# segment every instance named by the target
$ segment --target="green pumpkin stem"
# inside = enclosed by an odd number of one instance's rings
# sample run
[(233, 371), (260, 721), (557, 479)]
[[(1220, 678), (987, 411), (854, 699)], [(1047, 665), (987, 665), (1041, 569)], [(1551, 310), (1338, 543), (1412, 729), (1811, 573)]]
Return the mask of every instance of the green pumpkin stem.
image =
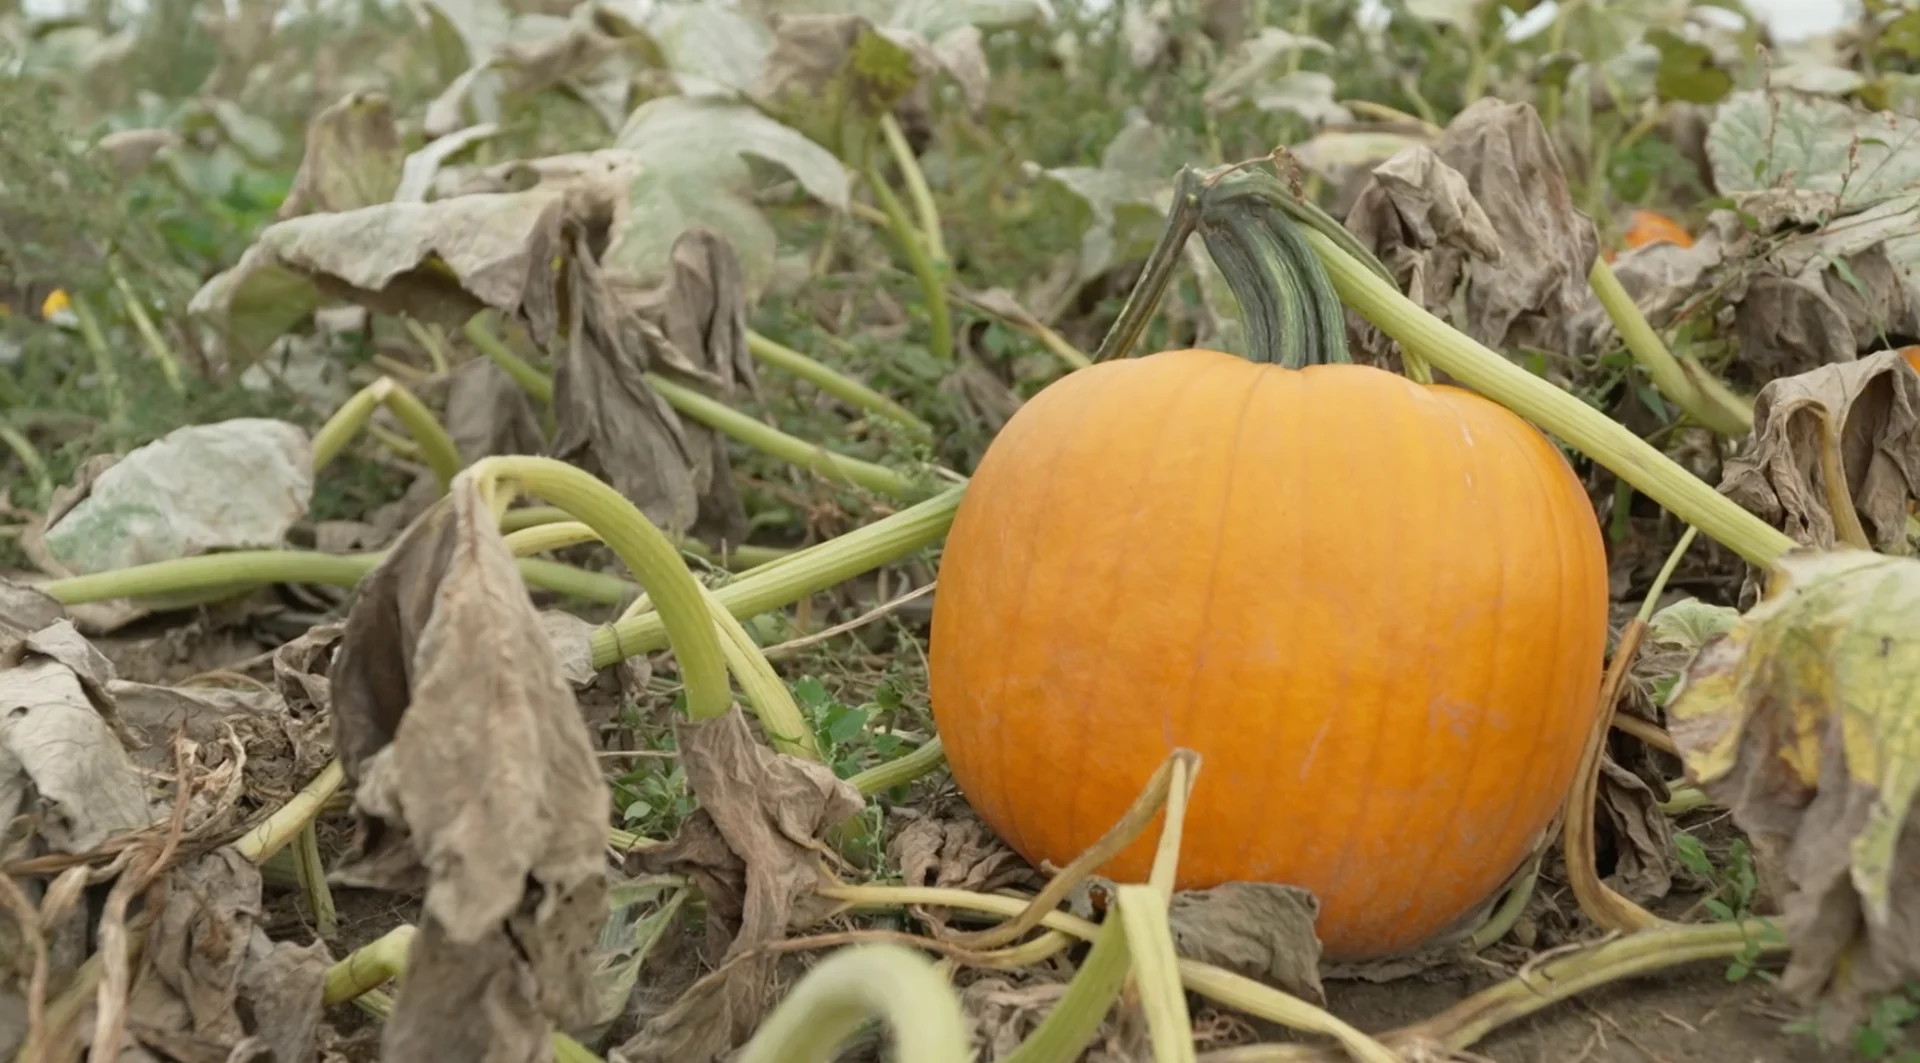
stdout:
[(1350, 363), (1342, 305), (1325, 268), (1300, 233), (1293, 219), (1274, 205), (1286, 195), (1277, 177), (1262, 171), (1241, 169), (1218, 175), (1199, 195), (1199, 230), (1209, 253), (1236, 297), (1247, 333), (1247, 359), (1297, 370), (1308, 365)]
[(1198, 231), (1240, 305), (1249, 337), (1249, 360), (1297, 368), (1310, 364), (1348, 363), (1343, 309), (1329, 274), (1299, 228), (1305, 226), (1326, 235), (1391, 283), (1391, 275), (1340, 223), (1314, 205), (1293, 196), (1275, 175), (1243, 163), (1206, 171), (1184, 166), (1177, 176), (1168, 221), (1124, 307), (1092, 361), (1127, 357), (1152, 319), (1177, 268), (1188, 237)]

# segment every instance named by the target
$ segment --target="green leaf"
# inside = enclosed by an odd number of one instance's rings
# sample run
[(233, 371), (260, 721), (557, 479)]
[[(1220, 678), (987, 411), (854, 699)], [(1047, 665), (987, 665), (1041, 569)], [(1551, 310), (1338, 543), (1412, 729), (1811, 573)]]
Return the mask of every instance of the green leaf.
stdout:
[(1692, 835), (1684, 833), (1678, 833), (1672, 838), (1676, 857), (1683, 866), (1701, 876), (1710, 879), (1715, 878), (1715, 870), (1698, 839)]
[(831, 704), (831, 699), (823, 684), (816, 677), (806, 676), (797, 681), (793, 687), (796, 700), (805, 708), (817, 711)]
[(1704, 45), (1687, 40), (1667, 28), (1653, 28), (1646, 33), (1645, 39), (1660, 51), (1660, 62), (1655, 78), (1655, 92), (1661, 100), (1706, 104), (1718, 103), (1733, 87), (1732, 75), (1714, 64), (1711, 50)]
[(770, 162), (789, 172), (811, 196), (840, 211), (850, 204), (850, 176), (833, 154), (795, 130), (744, 104), (718, 99), (673, 96), (648, 101), (632, 114), (615, 143), (641, 165), (628, 190), (628, 213), (602, 262), (636, 283), (648, 283), (664, 275), (674, 241), (691, 226), (709, 227), (727, 239), (740, 257), (751, 291), (758, 293), (771, 276), (777, 246), (773, 228), (750, 198), (753, 175), (745, 160), (748, 155)]
[(1079, 274), (1082, 280), (1096, 276), (1114, 264), (1145, 256), (1157, 240), (1171, 201), (1172, 179), (1182, 161), (1172, 134), (1137, 113), (1106, 148), (1098, 167), (1061, 167), (1043, 170), (1042, 174), (1082, 201), (1091, 215), (1091, 223), (1083, 232)]
[(1732, 630), (1739, 618), (1738, 611), (1730, 607), (1705, 604), (1691, 597), (1676, 602), (1655, 613), (1648, 622), (1647, 636), (1650, 640), (1672, 646), (1688, 652), (1696, 651), (1711, 636)]
[(1286, 58), (1304, 51), (1332, 53), (1331, 45), (1317, 38), (1292, 34), (1277, 27), (1266, 27), (1259, 34), (1237, 45), (1216, 70), (1202, 95), (1203, 102), (1213, 108), (1224, 108), (1241, 101), (1258, 99), (1287, 74), (1282, 69)]
[(829, 714), (826, 730), (827, 737), (836, 745), (846, 744), (860, 735), (866, 727), (868, 715), (865, 709), (843, 707), (838, 711)]
[(1779, 94), (1770, 100), (1763, 92), (1753, 90), (1734, 93), (1720, 106), (1707, 135), (1707, 149), (1717, 190), (1723, 194), (1767, 189), (1789, 181), (1795, 189), (1832, 193), (1843, 210), (1857, 209), (1920, 190), (1920, 119), (1884, 112), (1875, 114), (1836, 100), (1796, 94)]
[(738, 92), (748, 91), (757, 83), (773, 45), (773, 34), (764, 24), (729, 6), (707, 2), (658, 4), (643, 26), (668, 70), (674, 74), (683, 91), (693, 92), (720, 86)]

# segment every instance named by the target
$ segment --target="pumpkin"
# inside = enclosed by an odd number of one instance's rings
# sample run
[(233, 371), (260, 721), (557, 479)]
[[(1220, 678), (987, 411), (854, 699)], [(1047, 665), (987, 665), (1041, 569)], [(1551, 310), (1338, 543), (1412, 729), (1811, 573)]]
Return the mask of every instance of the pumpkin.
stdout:
[(1917, 371), (1920, 371), (1920, 345), (1902, 347), (1899, 350), (1903, 360)]
[[(1030, 862), (1065, 865), (1114, 824), (1173, 748), (1192, 748), (1203, 758), (1185, 824), (1177, 887), (1196, 890), (1231, 881), (1286, 883), (1312, 890), (1320, 902), (1317, 931), (1329, 959), (1361, 959), (1408, 951), (1475, 913), (1534, 850), (1565, 797), (1594, 716), (1607, 632), (1607, 568), (1598, 520), (1580, 482), (1550, 440), (1504, 407), (1458, 387), (1426, 385), (1353, 363), (1290, 368), (1208, 350), (1179, 350), (1096, 364), (1052, 383), (1016, 412), (989, 446), (959, 507), (943, 552), (931, 634), (931, 705), (955, 781), (986, 824)], [(1100, 871), (1118, 881), (1144, 881), (1158, 831), (1150, 830)]]
[(1693, 246), (1693, 237), (1677, 222), (1659, 213), (1646, 210), (1633, 210), (1630, 216), (1630, 223), (1624, 235), (1625, 247), (1635, 249), (1656, 243), (1665, 242), (1672, 243), (1684, 248)]

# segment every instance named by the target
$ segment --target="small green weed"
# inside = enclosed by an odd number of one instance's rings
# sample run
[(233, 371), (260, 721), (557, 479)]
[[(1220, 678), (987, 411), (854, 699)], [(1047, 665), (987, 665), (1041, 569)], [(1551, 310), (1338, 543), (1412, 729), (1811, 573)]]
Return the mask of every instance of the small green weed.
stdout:
[[(1674, 836), (1675, 858), (1685, 867), (1707, 881), (1712, 887), (1711, 891), (1699, 904), (1717, 921), (1736, 922), (1750, 917), (1759, 884), (1750, 846), (1745, 838), (1736, 838), (1729, 846), (1724, 867), (1716, 867), (1701, 841), (1694, 835), (1682, 832)], [(1773, 981), (1772, 973), (1757, 968), (1759, 939), (1755, 939), (1747, 950), (1730, 962), (1726, 974), (1728, 981), (1737, 982), (1756, 975), (1764, 980)]]

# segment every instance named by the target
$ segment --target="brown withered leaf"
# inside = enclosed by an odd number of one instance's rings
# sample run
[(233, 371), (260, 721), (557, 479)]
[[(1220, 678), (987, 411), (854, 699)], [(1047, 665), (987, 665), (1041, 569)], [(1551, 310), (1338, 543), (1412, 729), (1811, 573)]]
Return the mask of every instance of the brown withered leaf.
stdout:
[(278, 1060), (312, 1059), (321, 1018), (324, 981), (332, 960), (322, 941), (303, 946), (270, 940), (259, 924), (264, 916), (259, 869), (230, 847), (223, 847), (170, 872), (167, 898), (144, 952), (144, 964), (129, 1002), (129, 1030), (142, 1042), (159, 1049), (183, 1036), (224, 1051), (214, 1058), (223, 1060), (250, 1040), (260, 1042)]
[(702, 533), (735, 543), (746, 533), (746, 516), (727, 466), (725, 440), (710, 429), (680, 420), (646, 380), (652, 370), (674, 370), (726, 395), (738, 384), (754, 382), (745, 349), (745, 299), (738, 259), (721, 239), (705, 230), (688, 230), (674, 244), (669, 281), (651, 292), (615, 292), (584, 248), (570, 260), (573, 324), (556, 370), (554, 400), (558, 424), (551, 453), (603, 477), (669, 534)]
[[(1068, 988), (1063, 981), (1047, 980), (1030, 972), (999, 973), (978, 979), (961, 989), (961, 1006), (970, 1026), (974, 1058), (985, 1060), (1004, 1059), (1027, 1040), (1053, 1010)], [(1142, 1013), (1138, 1007), (1123, 1001), (1106, 1015), (1082, 1058), (1083, 1063), (1136, 1063), (1153, 1058)]]
[(891, 834), (887, 846), (888, 861), (899, 869), (904, 885), (959, 889), (986, 894), (1008, 888), (1039, 889), (1044, 883), (1043, 877), (981, 823), (969, 807), (956, 808), (950, 816), (921, 816)]
[(71, 621), (63, 619), (8, 646), (0, 660), (0, 823), (10, 822), (17, 814), (45, 809), (38, 837), (44, 847), (67, 853), (87, 852), (112, 835), (147, 827), (158, 818), (148, 800), (147, 789), (128, 752), (125, 727), (118, 718), (106, 685), (113, 675), (110, 663), (74, 631)]
[[(672, 844), (642, 856), (641, 864), (650, 873), (691, 873), (703, 886), (714, 916), (738, 924), (719, 970), (698, 982), (667, 1011), (651, 1019), (613, 1055), (621, 1063), (711, 1063), (745, 1042), (764, 1017), (776, 956), (756, 950), (784, 937), (790, 925), (811, 923), (826, 910), (813, 893), (831, 875), (826, 863), (833, 851), (819, 839), (824, 831), (858, 813), (865, 805), (858, 792), (824, 765), (775, 752), (755, 740), (737, 705), (721, 716), (705, 721), (675, 721), (676, 744), (689, 786), (701, 806)], [(715, 834), (740, 867), (735, 871), (715, 842)]]
[[(1721, 324), (1737, 339), (1739, 354), (1732, 373), (1760, 384), (1884, 348), (1887, 336), (1910, 334), (1920, 322), (1902, 271), (1890, 247), (1913, 230), (1912, 210), (1897, 203), (1841, 215), (1837, 197), (1789, 189), (1734, 193), (1734, 207), (1709, 213), (1690, 248), (1663, 242), (1621, 252), (1611, 268), (1650, 322), (1664, 328), (1679, 310), (1718, 304)], [(1605, 309), (1594, 298), (1577, 318), (1574, 354), (1602, 351), (1620, 342)]]
[(840, 142), (842, 116), (850, 113), (871, 124), (893, 109), (932, 69), (931, 59), (918, 35), (896, 35), (881, 31), (864, 15), (847, 13), (777, 15), (773, 21), (773, 41), (752, 95), (772, 114), (829, 147)]
[(572, 614), (558, 610), (543, 610), (538, 615), (539, 623), (550, 644), (561, 673), (572, 688), (578, 689), (592, 684), (599, 675), (592, 662), (591, 636), (598, 626)]
[(303, 635), (279, 647), (273, 657), (274, 682), (291, 715), (309, 720), (331, 710), (331, 693), (328, 672), (344, 631), (344, 625), (339, 622), (313, 626)]
[(0, 656), (4, 656), (11, 647), (33, 632), (50, 626), (68, 616), (57, 600), (33, 587), (15, 583), (0, 577)]
[(530, 396), (502, 369), (488, 358), (474, 358), (456, 368), (449, 379), (444, 414), (447, 431), (464, 463), (471, 464), (487, 456), (514, 454), (539, 454), (546, 447), (538, 413)]
[(1295, 887), (1263, 883), (1229, 882), (1210, 889), (1178, 892), (1171, 899), (1169, 915), (1176, 951), (1182, 957), (1213, 964), (1281, 989), (1317, 1004), (1325, 1001), (1319, 973), (1320, 944), (1314, 929), (1319, 909), (1317, 898), (1309, 891)]
[(841, 147), (848, 115), (859, 116), (866, 131), (884, 114), (895, 113), (910, 130), (931, 117), (935, 76), (944, 73), (958, 84), (969, 108), (977, 112), (984, 106), (990, 84), (990, 68), (982, 46), (982, 30), (970, 24), (953, 25), (931, 40), (916, 29), (897, 25), (877, 26), (861, 13), (788, 13), (773, 18), (774, 41), (751, 94), (772, 114), (821, 143)]
[[(1591, 299), (1586, 277), (1600, 248), (1592, 220), (1574, 206), (1564, 172), (1546, 130), (1531, 105), (1483, 98), (1458, 115), (1431, 148), (1432, 154), (1461, 177), (1500, 246), (1498, 257), (1488, 254), (1487, 233), (1479, 228), (1472, 210), (1459, 202), (1459, 186), (1426, 164), (1408, 163), (1406, 174), (1380, 187), (1389, 201), (1398, 187), (1416, 192), (1401, 218), (1430, 218), (1436, 235), (1454, 231), (1474, 254), (1453, 256), (1456, 281), (1450, 289), (1438, 286), (1449, 264), (1437, 263), (1425, 276), (1424, 306), (1452, 308), (1456, 293), (1464, 287), (1464, 302), (1448, 315), (1455, 327), (1490, 347), (1529, 345), (1559, 350), (1569, 346), (1572, 318)], [(1397, 235), (1371, 187), (1357, 199), (1349, 224), (1384, 262), (1398, 254), (1392, 246), (1374, 241)], [(1369, 350), (1382, 349), (1379, 340), (1363, 330), (1363, 343)], [(1416, 147), (1402, 152), (1395, 160), (1426, 150)]]
[(1880, 995), (1920, 976), (1920, 821), (1912, 812), (1920, 784), (1920, 730), (1913, 725), (1920, 705), (1920, 561), (1857, 550), (1821, 551), (1801, 548), (1776, 561), (1768, 594), (1731, 628), (1706, 643), (1686, 674), (1669, 710), (1669, 727), (1692, 780), (1712, 799), (1730, 808), (1735, 823), (1751, 837), (1765, 893), (1781, 900), (1783, 930), (1792, 952), (1780, 986), (1801, 1001), (1816, 1002), (1820, 1027), (1832, 1037), (1844, 1033)]
[[(615, 150), (510, 164), (486, 173), (473, 191), (428, 203), (388, 203), (340, 213), (292, 218), (266, 228), (236, 266), (210, 281), (193, 297), (192, 312), (220, 323), (233, 351), (250, 360), (328, 296), (427, 321), (457, 326), (488, 306), (520, 324), (540, 349), (563, 348), (555, 378), (555, 405), (560, 425), (549, 451), (600, 473), (658, 524), (735, 542), (745, 533), (745, 514), (730, 477), (722, 438), (702, 426), (684, 423), (647, 383), (648, 372), (674, 373), (722, 398), (754, 381), (745, 345), (747, 300), (740, 261), (724, 241), (705, 230), (687, 230), (672, 244), (667, 278), (654, 288), (619, 287), (593, 253), (596, 235), (618, 230), (631, 212), (629, 188), (643, 173), (635, 153)], [(501, 435), (482, 426), (461, 426), (466, 439)], [(527, 423), (516, 416), (512, 442), (527, 443)], [(563, 308), (572, 316), (565, 330), (559, 318)]]
[(596, 1002), (592, 981), (591, 946), (604, 915), (605, 867), (602, 851), (610, 800), (580, 716), (511, 555), (470, 473), (460, 475), (445, 498), (411, 526), (362, 585), (329, 674), (337, 751), (355, 787), (356, 843), (337, 880), (387, 889), (425, 885), (422, 926), (384, 1043), (387, 1058), (418, 1060), (544, 1060), (548, 1023), (564, 1026), (590, 1018)]
[(399, 184), (405, 155), (387, 97), (382, 93), (362, 90), (350, 93), (315, 115), (306, 128), (305, 153), (277, 217), (282, 220), (306, 214), (338, 212), (388, 202)]
[(551, 189), (535, 187), (522, 192), (464, 195), (427, 203), (386, 203), (330, 214), (311, 214), (279, 221), (263, 230), (235, 266), (209, 280), (193, 297), (190, 311), (222, 327), (232, 355), (249, 362), (328, 298), (350, 301), (384, 313), (402, 314), (453, 328), (488, 306), (521, 319), (540, 343), (553, 337), (557, 321), (557, 289), (552, 263), (571, 247), (564, 228), (595, 204), (591, 192), (610, 197), (615, 189)]
[(1775, 380), (1760, 390), (1755, 403), (1753, 436), (1724, 467), (1720, 491), (1805, 546), (1832, 547), (1836, 541), (1836, 527), (1821, 459), (1824, 417), (1837, 440), (1841, 465), (1859, 522), (1875, 549), (1903, 552), (1909, 506), (1920, 497), (1920, 378), (1897, 351), (1885, 351), (1862, 359), (1823, 366), (1797, 376)]
[[(1347, 214), (1346, 224), (1360, 242), (1375, 252), (1407, 297), (1437, 315), (1447, 313), (1468, 260), (1475, 257), (1498, 263), (1503, 255), (1498, 234), (1462, 175), (1424, 145), (1408, 147), (1375, 168)], [(1349, 320), (1356, 322), (1369, 350), (1377, 358), (1390, 346), (1386, 337), (1356, 316)]]
[(1740, 362), (1761, 382), (1841, 361), (1887, 346), (1889, 335), (1910, 335), (1920, 324), (1905, 267), (1892, 256), (1890, 245), (1913, 234), (1916, 218), (1913, 202), (1891, 202), (1843, 214), (1836, 197), (1796, 190), (1780, 189), (1734, 195), (1739, 212), (1757, 220), (1756, 230), (1772, 239), (1746, 238), (1751, 276), (1739, 305), (1734, 330), (1740, 345)]
[(1647, 781), (1613, 760), (1611, 756), (1603, 755), (1596, 801), (1615, 842), (1616, 863), (1614, 872), (1607, 877), (1608, 885), (1632, 901), (1642, 903), (1666, 896), (1672, 885), (1673, 872), (1670, 817), (1658, 807), (1661, 798)]
[(311, 733), (324, 727), (324, 721), (295, 718), (278, 692), (258, 687), (174, 687), (115, 680), (108, 687), (129, 730), (145, 743), (133, 751), (135, 762), (150, 772), (166, 773), (172, 770), (171, 737), (178, 732), (214, 757), (208, 766), (221, 763), (221, 746), (231, 734), (245, 749), (244, 775), (248, 792), (259, 800), (284, 800), (320, 771), (328, 751)]

